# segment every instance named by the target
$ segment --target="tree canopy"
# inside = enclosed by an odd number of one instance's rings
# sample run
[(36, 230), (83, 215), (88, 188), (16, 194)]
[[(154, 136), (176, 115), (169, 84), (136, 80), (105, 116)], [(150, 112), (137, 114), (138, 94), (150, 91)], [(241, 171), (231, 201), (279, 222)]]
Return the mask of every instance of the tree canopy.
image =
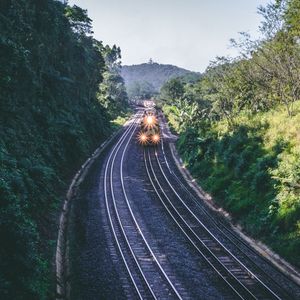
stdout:
[(111, 134), (112, 130), (110, 123), (112, 116), (111, 111), (121, 112), (126, 106), (127, 97), (124, 85), (119, 73), (120, 59), (120, 48), (104, 46), (92, 37), (92, 22), (86, 11), (77, 6), (70, 7), (58, 1), (48, 0), (5, 0), (0, 2), (0, 159), (0, 291), (1, 299), (55, 299), (54, 288), (55, 281), (52, 265), (57, 235), (57, 220), (69, 181), (76, 171), (101, 142)]

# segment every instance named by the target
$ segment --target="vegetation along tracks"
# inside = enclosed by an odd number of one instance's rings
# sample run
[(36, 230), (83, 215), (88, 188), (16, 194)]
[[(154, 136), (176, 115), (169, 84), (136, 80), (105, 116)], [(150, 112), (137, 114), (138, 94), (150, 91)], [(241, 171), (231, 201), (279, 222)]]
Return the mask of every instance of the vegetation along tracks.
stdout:
[[(300, 287), (292, 278), (299, 278), (293, 269), (289, 269), (283, 272), (272, 264), (270, 262), (266, 257), (260, 254), (231, 228), (229, 224), (223, 222), (224, 220), (208, 209), (204, 203), (200, 201), (194, 190), (188, 186), (186, 186), (186, 182), (183, 178), (179, 170), (175, 165), (175, 162), (172, 160), (168, 162), (167, 156), (174, 156), (169, 146), (165, 147), (162, 142), (162, 151), (158, 151), (158, 158), (160, 159), (162, 168), (165, 169), (165, 173), (170, 174), (169, 181), (176, 187), (180, 187), (177, 191), (179, 194), (181, 190), (181, 197), (184, 199), (188, 199), (187, 203), (192, 210), (201, 218), (205, 221), (206, 226), (213, 230), (222, 241), (226, 242), (227, 247), (234, 252), (237, 257), (244, 262), (253, 273), (267, 284), (271, 286), (274, 291), (278, 290), (283, 299), (298, 299), (300, 296)], [(289, 273), (287, 277), (286, 272)]]
[(105, 166), (104, 181), (105, 204), (111, 230), (116, 244), (127, 272), (129, 276), (137, 296), (141, 299), (182, 299), (150, 247), (136, 219), (132, 210), (125, 190), (123, 176), (123, 163), (125, 154), (129, 143), (136, 130), (136, 125), (142, 113), (137, 113), (131, 124), (125, 131), (118, 142), (113, 148), (110, 153)]
[(238, 297), (242, 299), (282, 299), (281, 295), (270, 288), (255, 275), (234, 255), (224, 246), (221, 242), (197, 217), (188, 207), (168, 179), (162, 168), (161, 164), (157, 156), (157, 151), (153, 149), (145, 149), (144, 156), (146, 170), (153, 187), (162, 203), (172, 218), (196, 250), (217, 273)]

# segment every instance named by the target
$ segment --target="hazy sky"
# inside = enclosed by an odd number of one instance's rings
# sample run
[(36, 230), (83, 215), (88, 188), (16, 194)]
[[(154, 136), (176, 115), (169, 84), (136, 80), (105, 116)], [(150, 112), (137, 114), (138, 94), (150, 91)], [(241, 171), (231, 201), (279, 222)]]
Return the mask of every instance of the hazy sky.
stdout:
[(75, 4), (88, 10), (88, 14), (93, 21), (94, 37), (110, 45), (116, 44), (121, 47), (123, 64), (137, 64), (149, 61), (150, 58), (159, 63), (172, 64), (195, 71), (204, 71), (211, 60), (218, 56), (234, 54), (234, 50), (229, 47), (229, 39), (238, 37), (238, 32), (247, 31), (256, 37), (261, 18), (257, 13), (257, 6), (267, 4), (270, 0), (68, 0), (70, 5)]

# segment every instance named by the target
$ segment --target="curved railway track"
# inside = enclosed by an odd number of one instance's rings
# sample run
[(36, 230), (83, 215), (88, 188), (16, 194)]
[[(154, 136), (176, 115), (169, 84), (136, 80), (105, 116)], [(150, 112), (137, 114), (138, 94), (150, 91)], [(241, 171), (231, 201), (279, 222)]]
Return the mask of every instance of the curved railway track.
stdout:
[[(200, 254), (225, 283), (230, 287), (232, 291), (238, 298), (245, 299), (291, 299), (288, 294), (272, 285), (272, 288), (257, 276), (235, 255), (221, 242), (218, 238), (194, 213), (185, 202), (182, 198), (182, 194), (178, 193), (178, 183), (176, 189), (170, 181), (164, 170), (158, 157), (156, 149), (152, 148), (144, 149), (144, 161), (148, 177), (158, 197), (171, 217), (199, 255)], [(169, 170), (169, 165), (166, 164)]]
[[(177, 192), (181, 193), (181, 197), (185, 199), (189, 198), (188, 206), (204, 220), (206, 225), (215, 230), (223, 241), (226, 241), (232, 251), (234, 251), (236, 256), (246, 264), (256, 276), (269, 285), (282, 296), (283, 299), (300, 299), (300, 287), (284, 273), (279, 269), (271, 264), (269, 260), (261, 255), (231, 228), (230, 224), (224, 223), (224, 221), (210, 211), (205, 204), (200, 201), (194, 190), (191, 189), (182, 175), (173, 162), (168, 162), (167, 156), (165, 152), (163, 140), (161, 146), (161, 151), (158, 151), (158, 159), (160, 160), (162, 169), (165, 169), (165, 175), (169, 174), (169, 180), (172, 182), (173, 186), (178, 186)], [(172, 154), (168, 146), (168, 153), (171, 158)], [(171, 163), (172, 169), (170, 166)]]
[[(190, 188), (172, 159), (168, 161), (167, 156), (171, 156), (169, 147), (164, 147), (164, 141), (158, 146), (144, 148), (143, 158), (148, 182), (174, 224), (175, 222), (174, 232), (186, 238), (187, 246), (196, 257), (200, 257), (206, 262), (212, 273), (217, 274), (218, 282), (230, 295), (230, 299), (298, 299), (300, 295), (300, 287), (292, 281), (288, 282), (287, 277), (260, 255), (218, 217), (199, 201), (199, 196)], [(131, 141), (136, 132), (142, 113), (138, 112), (120, 138), (109, 153), (104, 168), (103, 182), (105, 209), (110, 230), (114, 240), (114, 244), (120, 255), (126, 274), (125, 287), (128, 291), (129, 298), (150, 299), (179, 299), (186, 298), (185, 292), (179, 288), (180, 284), (174, 276), (173, 271), (163, 260), (158, 259), (163, 253), (156, 247), (154, 252), (150, 245), (153, 241), (149, 235), (149, 242), (145, 236), (149, 234), (143, 221), (131, 205), (133, 194), (129, 193), (130, 199), (126, 192), (123, 169), (125, 156)], [(272, 272), (279, 276), (273, 276)]]
[(123, 173), (123, 167), (124, 157), (129, 143), (136, 130), (137, 124), (141, 115), (142, 114), (138, 113), (111, 151), (105, 164), (104, 183), (105, 204), (110, 227), (117, 248), (119, 252), (135, 292), (138, 299), (181, 299), (180, 295), (151, 248), (144, 235), (136, 219), (127, 196), (124, 184)]

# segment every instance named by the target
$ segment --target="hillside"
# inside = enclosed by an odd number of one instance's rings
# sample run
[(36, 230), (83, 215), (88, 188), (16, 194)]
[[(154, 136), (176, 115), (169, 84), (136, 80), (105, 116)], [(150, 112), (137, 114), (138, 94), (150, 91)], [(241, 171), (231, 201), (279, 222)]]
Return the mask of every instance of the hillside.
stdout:
[[(294, 0), (283, 3), (282, 8), (275, 4), (269, 4), (260, 11), (264, 18), (262, 29), (263, 41), (250, 40), (248, 36), (240, 49), (244, 55), (234, 59), (219, 57), (212, 61), (199, 81), (193, 84), (184, 84), (178, 80), (170, 81), (162, 87), (160, 97), (164, 104), (163, 109), (172, 127), (179, 135), (177, 148), (186, 166), (204, 190), (210, 193), (216, 202), (228, 211), (243, 227), (245, 231), (266, 244), (280, 255), (299, 268), (300, 257), (300, 102), (300, 83), (294, 79), (300, 77), (300, 67), (299, 44), (294, 42), (300, 33), (300, 10), (299, 1)], [(280, 20), (282, 28), (273, 33), (273, 38), (263, 30), (274, 27), (275, 20)], [(277, 17), (270, 19), (270, 15)]]
[[(236, 124), (232, 129), (225, 120), (219, 121), (204, 129), (197, 129), (192, 126), (187, 128), (181, 133), (177, 144), (177, 148), (184, 162), (203, 189), (210, 193), (218, 204), (224, 207), (244, 228), (252, 236), (266, 243), (274, 250), (293, 264), (299, 267), (299, 213), (299, 142), (300, 101), (294, 104), (294, 113), (292, 117), (288, 117), (284, 106), (279, 106), (267, 112), (261, 112), (251, 116), (245, 113), (235, 118)], [(174, 106), (164, 106), (164, 110), (173, 129), (179, 130), (180, 116)]]
[[(0, 291), (1, 299), (54, 299), (55, 278), (53, 274), (53, 258), (56, 246), (58, 218), (68, 185), (79, 167), (95, 149), (112, 131), (110, 120), (113, 116), (114, 111), (121, 112), (126, 98), (123, 94), (122, 78), (115, 72), (113, 66), (119, 64), (115, 61), (120, 56), (118, 47), (103, 47), (101, 42), (94, 40), (90, 35), (91, 21), (88, 17), (86, 11), (78, 7), (69, 7), (57, 1), (48, 0), (42, 1), (18, 0), (14, 1), (2, 1), (0, 5), (0, 22), (1, 34), (0, 45), (1, 85), (0, 102), (0, 229)], [(114, 57), (110, 61), (106, 57)]]
[(172, 78), (179, 77), (185, 77), (188, 81), (192, 81), (197, 79), (200, 77), (200, 73), (194, 72), (172, 65), (164, 64), (160, 64), (150, 61), (149, 63), (145, 63), (137, 65), (123, 66), (121, 74), (125, 81), (125, 83), (128, 93), (131, 98), (135, 96), (144, 96), (146, 97), (154, 93), (157, 93), (165, 82)]

